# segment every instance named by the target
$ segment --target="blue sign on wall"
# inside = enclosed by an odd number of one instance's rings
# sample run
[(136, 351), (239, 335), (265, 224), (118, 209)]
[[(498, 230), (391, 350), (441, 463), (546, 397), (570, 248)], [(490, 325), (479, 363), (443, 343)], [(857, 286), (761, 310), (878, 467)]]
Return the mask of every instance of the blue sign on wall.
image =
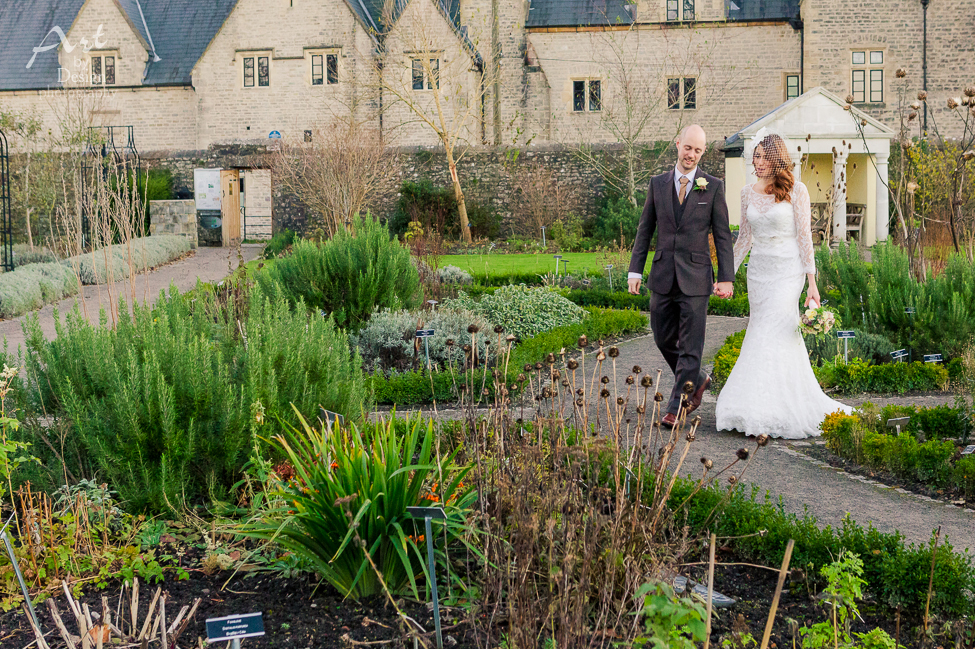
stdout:
[(276, 130), (269, 132), (269, 139), (281, 139), (281, 136), (282, 137), (280, 132)]

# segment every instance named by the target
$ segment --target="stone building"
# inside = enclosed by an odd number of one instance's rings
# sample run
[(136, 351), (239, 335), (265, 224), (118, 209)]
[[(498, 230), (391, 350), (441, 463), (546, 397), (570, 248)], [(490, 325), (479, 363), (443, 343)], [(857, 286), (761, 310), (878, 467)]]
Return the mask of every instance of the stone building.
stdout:
[[(0, 111), (37, 114), (46, 129), (57, 130), (72, 112), (93, 125), (132, 125), (137, 149), (148, 160), (198, 160), (224, 168), (243, 157), (260, 167), (260, 156), (237, 154), (233, 147), (266, 147), (273, 137), (303, 141), (333, 116), (351, 114), (381, 130), (392, 145), (426, 148), (441, 146), (436, 124), (454, 125), (458, 146), (571, 148), (579, 145), (632, 146), (670, 140), (684, 123), (699, 122), (716, 144), (808, 88), (820, 87), (840, 98), (851, 96), (859, 111), (897, 129), (900, 107), (924, 87), (932, 100), (921, 120), (948, 137), (958, 134), (960, 124), (944, 102), (975, 81), (975, 0), (883, 0), (859, 4), (832, 0), (208, 0), (21, 0), (0, 7)], [(180, 183), (190, 187), (192, 177), (182, 173)]]

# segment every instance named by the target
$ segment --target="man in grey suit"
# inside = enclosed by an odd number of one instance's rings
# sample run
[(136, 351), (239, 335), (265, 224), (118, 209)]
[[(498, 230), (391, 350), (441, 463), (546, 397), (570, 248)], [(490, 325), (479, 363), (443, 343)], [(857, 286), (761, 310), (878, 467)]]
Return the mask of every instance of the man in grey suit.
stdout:
[[(709, 297), (712, 293), (725, 299), (733, 296), (734, 254), (723, 182), (696, 168), (706, 148), (706, 134), (700, 126), (692, 125), (682, 130), (676, 141), (678, 156), (675, 169), (651, 179), (632, 254), (628, 283), (630, 293), (638, 294), (654, 231), (658, 234), (648, 285), (651, 292), (651, 324), (656, 344), (675, 375), (675, 384), (662, 423), (668, 427), (676, 426), (683, 386), (689, 381), (694, 386), (685, 415), (699, 407), (711, 380), (701, 369)], [(718, 260), (718, 278), (715, 284), (708, 236), (713, 234)]]

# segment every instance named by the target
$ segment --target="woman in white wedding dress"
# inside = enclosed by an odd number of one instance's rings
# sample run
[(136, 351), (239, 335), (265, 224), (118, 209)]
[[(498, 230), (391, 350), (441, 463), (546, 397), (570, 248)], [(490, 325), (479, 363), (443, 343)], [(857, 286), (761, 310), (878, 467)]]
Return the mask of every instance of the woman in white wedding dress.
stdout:
[(793, 178), (788, 145), (782, 137), (762, 129), (751, 142), (753, 162), (758, 182), (743, 188), (741, 195), (741, 226), (735, 249), (736, 271), (751, 249), (747, 275), (750, 317), (739, 358), (718, 398), (716, 412), (717, 430), (736, 430), (751, 436), (765, 434), (775, 437), (797, 439), (820, 435), (819, 425), (827, 414), (840, 410), (849, 413), (853, 409), (831, 399), (823, 393), (813, 372), (799, 327), (800, 323), (799, 299), (808, 279), (806, 306), (818, 306), (821, 301), (815, 278), (814, 251), (811, 234), (810, 198), (806, 186)]

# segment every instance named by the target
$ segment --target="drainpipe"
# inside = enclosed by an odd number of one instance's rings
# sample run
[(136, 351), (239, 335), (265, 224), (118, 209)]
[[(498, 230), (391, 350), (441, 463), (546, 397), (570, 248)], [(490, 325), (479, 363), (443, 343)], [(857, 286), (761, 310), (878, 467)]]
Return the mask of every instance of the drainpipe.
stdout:
[[(921, 4), (923, 9), (923, 35), (922, 58), (923, 89), (926, 93), (928, 89), (927, 68), (927, 11), (930, 0), (921, 0)], [(927, 102), (923, 102), (923, 130), (925, 135), (927, 135), (927, 123), (928, 109)]]

